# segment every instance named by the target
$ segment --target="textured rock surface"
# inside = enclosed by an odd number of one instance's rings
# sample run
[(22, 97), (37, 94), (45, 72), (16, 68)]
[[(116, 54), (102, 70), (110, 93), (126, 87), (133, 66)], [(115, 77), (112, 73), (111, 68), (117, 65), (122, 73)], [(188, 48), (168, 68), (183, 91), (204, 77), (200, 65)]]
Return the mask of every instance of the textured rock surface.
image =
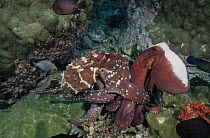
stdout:
[[(52, 32), (56, 30), (60, 31), (62, 30), (66, 30), (70, 28), (76, 28), (76, 21), (82, 21), (82, 22), (86, 21), (92, 9), (92, 0), (87, 0), (86, 2), (87, 4), (86, 9), (82, 10), (79, 15), (66, 15), (64, 16), (58, 15), (51, 9), (52, 3), (53, 5), (54, 0), (47, 1), (45, 0), (32, 0), (24, 1), (26, 0), (8, 1), (0, 0), (1, 5), (0, 14), (0, 35), (1, 33), (0, 42), (0, 49), (6, 50), (9, 54), (13, 55), (12, 58), (14, 60), (17, 58), (22, 59), (26, 59), (30, 48), (34, 46), (42, 41), (46, 41), (50, 36)], [(0, 71), (8, 69), (5, 67), (0, 69)]]
[(165, 41), (169, 41), (172, 45), (170, 46), (177, 52), (179, 52), (185, 55), (192, 55), (196, 57), (201, 57), (210, 58), (210, 43), (209, 38), (210, 34), (209, 27), (210, 29), (209, 22), (210, 20), (208, 6), (209, 1), (207, 0), (198, 1), (196, 0), (189, 1), (185, 0), (181, 1), (182, 0), (164, 0), (162, 4), (162, 8), (158, 15), (154, 20), (155, 23), (147, 26), (147, 30), (150, 30), (150, 35), (149, 35), (152, 40), (154, 44)]
[(55, 98), (51, 96), (47, 96), (47, 97), (39, 99), (40, 100), (27, 100), (23, 102), (19, 103), (15, 105), (9, 109), (3, 110), (0, 111), (0, 115), (1, 121), (0, 126), (1, 128), (0, 133), (0, 137), (17, 137), (21, 138), (28, 137), (48, 137), (60, 134), (68, 134), (68, 132), (70, 132), (72, 125), (66, 121), (69, 119), (80, 117), (84, 115), (85, 111), (81, 109), (82, 103), (72, 103), (65, 101), (60, 101)]
[(159, 136), (162, 138), (169, 138), (167, 137), (175, 138), (179, 137), (176, 132), (176, 125), (178, 122), (179, 121), (175, 119), (169, 110), (162, 110), (161, 112), (157, 114), (153, 114), (149, 113), (147, 116), (147, 120), (149, 124), (152, 129), (153, 133), (156, 131), (157, 131)]
[[(175, 96), (170, 94), (164, 93), (163, 93), (161, 98), (163, 104), (163, 108), (161, 112), (157, 114), (147, 114), (147, 120), (151, 128), (153, 134), (155, 133), (161, 137), (161, 138), (165, 138), (175, 136), (173, 137), (178, 137), (175, 130), (176, 126), (179, 121), (180, 120), (176, 117), (179, 115), (179, 111), (183, 108), (184, 108), (187, 103), (192, 103), (195, 101), (203, 101), (210, 106), (208, 103), (210, 102), (210, 94), (209, 96), (210, 88), (210, 84), (207, 82), (201, 79), (202, 78), (195, 77), (190, 80), (191, 86), (190, 90), (186, 93), (182, 94), (179, 94)], [(206, 117), (209, 118), (208, 114)]]

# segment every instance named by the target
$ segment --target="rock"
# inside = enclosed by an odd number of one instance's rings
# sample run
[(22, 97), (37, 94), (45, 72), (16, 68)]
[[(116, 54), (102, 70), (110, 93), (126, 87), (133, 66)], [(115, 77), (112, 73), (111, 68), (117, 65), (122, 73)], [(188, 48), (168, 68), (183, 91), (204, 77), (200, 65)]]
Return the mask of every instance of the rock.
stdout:
[(56, 135), (63, 133), (64, 134), (68, 134), (68, 132), (70, 132), (72, 126), (71, 124), (67, 122), (67, 119), (79, 118), (83, 116), (85, 113), (85, 111), (81, 109), (82, 103), (73, 103), (66, 101), (60, 101), (54, 96), (47, 96), (44, 98), (42, 98), (38, 100), (26, 100), (13, 106), (10, 108), (5, 110), (1, 110), (0, 113), (1, 122), (0, 125), (1, 128), (0, 133), (0, 137), (48, 137)]

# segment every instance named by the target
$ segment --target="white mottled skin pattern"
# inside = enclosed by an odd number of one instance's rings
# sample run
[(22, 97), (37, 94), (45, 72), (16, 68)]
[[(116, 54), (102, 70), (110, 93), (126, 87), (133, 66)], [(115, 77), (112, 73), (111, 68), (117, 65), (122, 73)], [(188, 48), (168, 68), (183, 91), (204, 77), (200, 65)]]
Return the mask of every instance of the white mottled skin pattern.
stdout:
[(181, 82), (182, 80), (182, 83), (186, 86), (184, 87), (188, 87), (188, 80), (187, 71), (185, 65), (178, 55), (174, 53), (174, 52), (170, 50), (168, 45), (167, 44), (163, 42), (164, 43), (160, 43), (153, 46), (158, 46), (165, 52), (165, 56), (167, 60), (168, 60), (171, 65), (172, 69), (174, 73)]

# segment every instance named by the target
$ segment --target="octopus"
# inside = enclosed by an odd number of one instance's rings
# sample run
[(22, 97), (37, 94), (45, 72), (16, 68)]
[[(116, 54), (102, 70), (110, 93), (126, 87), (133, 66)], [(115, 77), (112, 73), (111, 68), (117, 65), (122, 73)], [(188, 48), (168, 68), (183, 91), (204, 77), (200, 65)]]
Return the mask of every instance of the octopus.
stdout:
[(156, 91), (157, 87), (163, 91), (172, 94), (179, 94), (188, 91), (190, 86), (186, 67), (178, 55), (171, 51), (166, 43), (160, 43), (143, 51), (140, 56), (136, 59), (131, 68), (128, 67), (128, 58), (120, 54), (116, 53), (100, 51), (90, 51), (87, 58), (83, 57), (79, 60), (75, 61), (68, 65), (62, 76), (61, 87), (54, 89), (49, 92), (40, 91), (36, 94), (52, 94), (63, 93), (65, 99), (75, 101), (87, 101), (91, 103), (91, 106), (86, 115), (79, 119), (72, 119), (67, 121), (77, 126), (82, 126), (86, 122), (91, 122), (96, 120), (104, 108), (110, 112), (115, 112), (114, 123), (118, 129), (123, 129), (131, 124), (135, 126), (143, 123), (144, 119), (143, 110), (153, 113), (157, 113), (160, 109), (160, 105), (158, 102), (150, 100), (152, 94)]

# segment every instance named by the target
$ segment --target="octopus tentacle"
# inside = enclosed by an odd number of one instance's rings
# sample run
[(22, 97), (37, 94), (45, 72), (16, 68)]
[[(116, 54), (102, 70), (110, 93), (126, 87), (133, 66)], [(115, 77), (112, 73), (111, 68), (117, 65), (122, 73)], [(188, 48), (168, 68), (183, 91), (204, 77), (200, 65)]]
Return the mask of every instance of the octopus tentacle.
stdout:
[(128, 124), (129, 126), (132, 120), (133, 120), (134, 114), (134, 106), (137, 104), (127, 99), (123, 99), (123, 100), (122, 104), (115, 117), (115, 126), (116, 124), (117, 128), (122, 129), (128, 126)]
[(105, 106), (108, 111), (113, 111), (117, 110), (120, 106), (122, 102), (123, 98), (123, 97), (119, 95), (120, 96), (116, 96), (118, 97), (114, 100), (107, 103), (106, 106)]
[(92, 103), (91, 106), (91, 108), (89, 109), (87, 114), (83, 117), (79, 119), (74, 119), (68, 120), (68, 122), (73, 124), (77, 126), (81, 126), (84, 122), (84, 121), (91, 122), (95, 121), (101, 113), (102, 110), (104, 106), (104, 104), (98, 104)]
[(104, 94), (103, 92), (99, 92), (99, 90), (97, 90), (97, 91), (85, 93), (76, 94), (70, 93), (66, 93), (64, 96), (64, 98), (68, 100), (79, 101), (87, 101), (95, 103), (106, 103), (114, 99), (116, 95), (117, 94), (110, 94), (112, 93), (108, 94), (106, 93)]
[(128, 81), (123, 81), (125, 82), (121, 82), (121, 86), (120, 88), (116, 88), (115, 86), (115, 88), (111, 87), (105, 89), (105, 92), (110, 93), (115, 93), (121, 95), (125, 98), (137, 103), (144, 103), (144, 102), (149, 100), (150, 99), (150, 95), (149, 97), (148, 92), (142, 91), (141, 91), (135, 86), (130, 82)]
[(142, 105), (136, 105), (135, 108), (135, 113), (132, 123), (134, 126), (142, 124), (144, 120), (144, 116), (142, 112), (144, 106)]
[(146, 110), (148, 110), (150, 113), (155, 114), (159, 113), (160, 109), (161, 109), (161, 105), (159, 101), (156, 100), (152, 103), (150, 103), (144, 106)]
[(129, 82), (126, 82), (122, 84), (121, 90), (118, 94), (122, 95), (123, 97), (128, 99), (134, 102), (139, 103), (143, 103), (148, 100), (149, 100), (150, 97), (147, 92), (139, 90), (136, 86)]
[(59, 94), (68, 93), (69, 91), (69, 93), (73, 91), (71, 91), (67, 88), (61, 87), (57, 87), (59, 88), (54, 88), (47, 90), (40, 90), (35, 92), (35, 94)]

